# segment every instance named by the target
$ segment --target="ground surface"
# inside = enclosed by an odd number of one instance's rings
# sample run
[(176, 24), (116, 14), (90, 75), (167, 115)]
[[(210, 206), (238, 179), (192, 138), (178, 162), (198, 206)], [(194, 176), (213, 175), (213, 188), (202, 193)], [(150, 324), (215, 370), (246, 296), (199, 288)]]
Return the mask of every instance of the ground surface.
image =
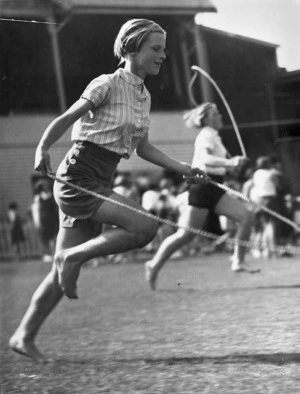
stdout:
[(20, 393), (40, 394), (147, 393), (220, 393), (224, 394), (249, 393), (300, 393), (300, 256), (271, 261), (250, 260), (262, 268), (262, 273), (254, 275), (230, 273), (227, 253), (206, 256), (170, 261), (160, 274), (157, 292), (150, 291), (144, 280), (143, 262), (83, 268), (79, 283), (79, 301), (71, 301), (65, 298), (49, 318), (39, 334), (37, 342), (39, 349), (54, 361), (44, 366), (34, 364), (27, 358), (13, 353), (8, 349), (7, 342), (25, 310), (33, 291), (50, 268), (36, 261), (0, 263), (1, 291), (1, 394)]

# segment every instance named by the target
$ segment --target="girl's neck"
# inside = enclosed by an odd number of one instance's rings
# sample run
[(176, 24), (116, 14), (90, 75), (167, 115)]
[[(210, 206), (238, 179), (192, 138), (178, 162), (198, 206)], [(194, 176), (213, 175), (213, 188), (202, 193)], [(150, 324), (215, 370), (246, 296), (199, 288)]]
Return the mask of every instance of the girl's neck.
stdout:
[(141, 73), (135, 68), (137, 67), (134, 67), (132, 63), (126, 62), (125, 63), (124, 70), (131, 73), (135, 75), (141, 79), (144, 80), (146, 76), (147, 75), (141, 75)]

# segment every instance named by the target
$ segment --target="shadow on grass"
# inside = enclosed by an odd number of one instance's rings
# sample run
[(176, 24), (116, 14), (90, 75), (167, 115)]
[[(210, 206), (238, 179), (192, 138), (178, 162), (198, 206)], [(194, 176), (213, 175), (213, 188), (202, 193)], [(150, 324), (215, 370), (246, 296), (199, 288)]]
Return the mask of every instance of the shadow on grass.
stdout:
[[(221, 356), (210, 356), (188, 357), (157, 357), (133, 358), (129, 359), (115, 358), (110, 360), (106, 359), (105, 362), (107, 367), (109, 364), (120, 365), (143, 363), (155, 366), (156, 365), (188, 365), (211, 364), (268, 364), (280, 366), (290, 364), (300, 364), (300, 353), (274, 353), (268, 354), (262, 353), (264, 354), (233, 354)], [(102, 360), (88, 359), (85, 358), (81, 359), (74, 359), (72, 360), (61, 358), (53, 362), (57, 365), (63, 365), (72, 364), (81, 365), (92, 364), (95, 366), (104, 362)]]
[(182, 284), (180, 288), (178, 287), (171, 289), (167, 289), (159, 288), (155, 291), (158, 293), (174, 293), (180, 291), (187, 293), (225, 293), (249, 291), (262, 290), (271, 290), (294, 289), (300, 289), (300, 284), (297, 284), (293, 285), (277, 285), (261, 286), (245, 287), (231, 288), (209, 289), (185, 288)]
[(296, 284), (298, 285), (281, 285), (265, 286), (260, 286), (254, 288), (256, 289), (276, 289), (274, 290), (279, 289), (298, 289), (300, 288), (300, 284)]
[(180, 357), (162, 358), (152, 359), (148, 358), (144, 360), (146, 363), (153, 364), (163, 364), (167, 365), (182, 364), (247, 364), (270, 364), (277, 365), (296, 364), (300, 364), (300, 353), (274, 353), (272, 354), (234, 354), (221, 356), (217, 356), (189, 357)]

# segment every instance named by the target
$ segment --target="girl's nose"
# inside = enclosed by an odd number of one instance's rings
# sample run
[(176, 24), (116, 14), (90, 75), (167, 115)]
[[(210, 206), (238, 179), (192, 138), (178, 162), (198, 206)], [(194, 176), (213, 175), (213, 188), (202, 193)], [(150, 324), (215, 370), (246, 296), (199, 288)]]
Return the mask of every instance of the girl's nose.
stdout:
[(161, 53), (161, 57), (164, 61), (166, 58), (166, 54), (164, 50), (163, 49)]

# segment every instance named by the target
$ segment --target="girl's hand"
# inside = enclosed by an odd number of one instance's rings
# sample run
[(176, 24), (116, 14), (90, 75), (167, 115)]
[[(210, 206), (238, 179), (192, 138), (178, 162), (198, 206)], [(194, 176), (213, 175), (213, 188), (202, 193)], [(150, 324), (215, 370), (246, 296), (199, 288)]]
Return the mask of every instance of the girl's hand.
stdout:
[(247, 157), (243, 156), (236, 156), (229, 159), (230, 165), (232, 167), (239, 167), (243, 165), (247, 162), (248, 162), (249, 159)]
[(191, 168), (191, 176), (196, 176), (197, 174), (200, 178), (204, 178), (208, 177), (206, 173), (198, 168), (194, 167), (196, 168)]
[(181, 164), (183, 167), (182, 173), (187, 177), (191, 177), (195, 175), (206, 176), (206, 173), (198, 168), (196, 167), (192, 168), (190, 164), (182, 162), (181, 163)]
[(203, 171), (196, 167), (194, 168), (192, 168), (189, 164), (185, 163), (181, 163), (186, 166), (186, 170), (183, 176), (183, 179), (187, 181), (187, 183), (191, 184), (194, 183), (207, 183), (209, 180), (209, 178), (207, 174)]
[(50, 163), (50, 156), (48, 151), (38, 146), (36, 150), (35, 157), (34, 169), (37, 171), (41, 172), (42, 175), (46, 177), (47, 173), (53, 174)]

